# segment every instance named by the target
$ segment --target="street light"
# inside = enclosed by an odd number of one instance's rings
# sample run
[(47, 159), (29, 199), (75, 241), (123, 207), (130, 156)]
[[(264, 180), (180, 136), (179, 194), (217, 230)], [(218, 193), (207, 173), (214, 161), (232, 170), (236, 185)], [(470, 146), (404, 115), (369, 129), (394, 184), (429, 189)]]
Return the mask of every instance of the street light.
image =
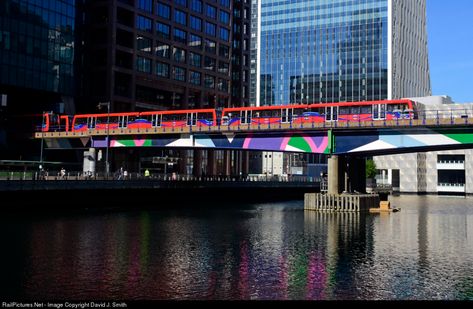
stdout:
[(44, 139), (44, 130), (45, 122), (46, 112), (43, 111), (42, 119), (41, 132), (41, 143), (40, 160), (39, 168), (40, 172), (40, 176), (41, 178), (41, 174), (43, 167), (43, 157)]
[(105, 171), (107, 179), (108, 179), (109, 173), (109, 128), (110, 108), (110, 101), (106, 102), (99, 102), (98, 107), (100, 109), (106, 106), (107, 108), (107, 130), (106, 149), (106, 160)]

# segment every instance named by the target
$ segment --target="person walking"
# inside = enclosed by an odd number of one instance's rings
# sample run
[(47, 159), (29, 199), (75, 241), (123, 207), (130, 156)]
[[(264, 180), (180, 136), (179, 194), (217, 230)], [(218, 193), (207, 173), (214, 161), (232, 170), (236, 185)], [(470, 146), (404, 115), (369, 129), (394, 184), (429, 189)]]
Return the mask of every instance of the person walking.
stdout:
[(150, 177), (150, 173), (148, 169), (146, 169), (144, 173), (145, 178), (149, 178)]

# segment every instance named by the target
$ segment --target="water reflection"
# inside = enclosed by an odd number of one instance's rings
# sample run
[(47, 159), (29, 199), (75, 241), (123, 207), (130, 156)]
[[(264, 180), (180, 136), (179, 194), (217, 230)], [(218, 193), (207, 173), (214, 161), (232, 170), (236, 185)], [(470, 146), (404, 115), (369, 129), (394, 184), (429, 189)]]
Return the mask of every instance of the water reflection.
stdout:
[[(0, 293), (36, 299), (311, 299), (473, 299), (473, 214), (472, 199), (449, 199), (437, 197), (404, 196), (392, 198), (392, 204), (403, 209), (398, 213), (375, 215), (368, 214), (303, 212), (301, 202), (274, 204), (244, 205), (240, 208), (186, 209), (169, 211), (99, 214), (86, 213), (82, 215), (33, 217), (8, 216), (1, 219), (1, 233), (2, 243), (12, 249), (3, 254), (2, 272), (9, 275), (1, 279), (3, 286), (10, 282), (10, 288)], [(16, 235), (14, 242), (9, 236)]]

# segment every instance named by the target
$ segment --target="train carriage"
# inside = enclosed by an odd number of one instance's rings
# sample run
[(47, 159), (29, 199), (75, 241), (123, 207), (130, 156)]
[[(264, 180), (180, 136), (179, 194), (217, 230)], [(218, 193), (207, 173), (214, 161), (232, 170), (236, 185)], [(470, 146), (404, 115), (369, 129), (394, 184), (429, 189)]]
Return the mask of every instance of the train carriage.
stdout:
[(220, 125), (226, 126), (255, 125), (269, 125), (289, 123), (294, 124), (333, 122), (358, 122), (384, 120), (407, 119), (416, 118), (416, 107), (411, 100), (403, 99), (399, 100), (391, 100), (356, 102), (322, 103), (303, 105), (294, 105), (272, 106), (223, 108), (222, 110), (210, 109), (200, 109), (153, 111), (119, 113), (83, 114), (73, 116), (71, 126), (69, 116), (43, 113), (43, 123), (41, 128), (42, 132), (63, 130), (68, 131), (84, 131), (92, 129), (99, 130), (127, 128), (134, 129), (140, 129), (160, 127), (166, 128), (179, 127), (208, 127)]

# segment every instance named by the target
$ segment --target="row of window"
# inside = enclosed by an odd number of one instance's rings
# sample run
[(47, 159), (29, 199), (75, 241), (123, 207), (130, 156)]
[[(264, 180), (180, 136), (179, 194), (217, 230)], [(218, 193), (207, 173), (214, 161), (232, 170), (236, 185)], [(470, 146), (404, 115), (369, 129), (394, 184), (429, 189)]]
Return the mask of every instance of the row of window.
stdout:
[[(230, 24), (230, 13), (223, 10), (219, 10), (215, 7), (210, 5), (206, 5), (205, 15), (212, 19), (217, 20), (217, 11), (219, 12), (218, 16), (218, 20), (222, 23), (226, 25)], [(171, 8), (169, 5), (159, 2), (157, 4), (156, 13), (159, 17), (170, 20), (171, 18)], [(175, 22), (179, 23), (183, 25), (187, 25), (187, 12), (175, 8), (173, 17)], [(200, 20), (200, 24), (202, 21), (202, 19), (194, 15), (190, 15), (190, 20)]]
[[(187, 81), (192, 84), (200, 86), (202, 83), (202, 73), (190, 70), (189, 71), (189, 75), (186, 81), (186, 69), (181, 67), (175, 66), (172, 67), (172, 72), (170, 72), (170, 65), (166, 63), (156, 62), (155, 70), (156, 76), (168, 78), (171, 77), (175, 80), (185, 82)], [(219, 91), (228, 92), (229, 81), (225, 79), (217, 78), (213, 76), (205, 74), (204, 77), (204, 87), (211, 89), (215, 89), (216, 84)], [(137, 57), (136, 66), (137, 71), (152, 74), (152, 60), (142, 57)]]
[[(202, 0), (189, 0), (191, 1), (183, 0), (175, 0), (171, 1), (177, 6), (188, 7), (193, 11), (199, 13), (203, 13), (204, 4), (203, 4)], [(137, 0), (137, 7), (142, 10), (152, 13), (153, 11), (153, 4), (154, 0)], [(230, 0), (211, 0), (211, 2), (218, 3), (225, 8), (230, 9)], [(215, 10), (215, 7), (207, 4), (205, 6), (207, 13), (208, 7), (213, 7)], [(158, 6), (163, 3), (159, 2), (157, 4)]]
[[(192, 34), (189, 35), (189, 39), (187, 42), (187, 36), (179, 31), (175, 31), (174, 36), (174, 41), (182, 43), (186, 43), (186, 40), (188, 46), (200, 50), (205, 49), (206, 53), (216, 55), (217, 53), (217, 43), (214, 41), (206, 39), (202, 39), (202, 37)], [(137, 40), (137, 49), (142, 52), (153, 53), (153, 39), (142, 36), (138, 36), (136, 40)], [(157, 41), (155, 51), (158, 56), (166, 58), (169, 58), (169, 54), (165, 51), (169, 51), (170, 45), (168, 44)], [(229, 60), (230, 57), (230, 47), (223, 44), (219, 44), (218, 53), (219, 56)], [(167, 36), (163, 38), (170, 39)]]
[[(203, 26), (204, 28), (204, 33), (210, 36), (217, 37), (217, 33), (220, 39), (228, 42), (230, 39), (230, 30), (226, 28), (220, 27), (212, 23), (204, 22)], [(153, 33), (153, 29), (152, 27), (153, 23), (152, 19), (142, 16), (138, 16), (136, 23), (137, 29), (147, 32)], [(156, 27), (157, 35), (163, 37), (170, 38), (170, 32), (171, 26), (160, 22), (156, 22)], [(174, 35), (178, 34), (179, 41), (181, 42), (186, 40), (187, 32), (178, 28), (174, 28)], [(191, 25), (194, 30), (202, 31), (202, 20), (194, 20), (195, 23)]]
[[(183, 63), (187, 63), (187, 57), (190, 65), (197, 67), (202, 67), (202, 59), (204, 68), (210, 70), (214, 71), (217, 69), (219, 73), (225, 74), (229, 74), (229, 62), (221, 61), (218, 62), (218, 70), (216, 65), (217, 61), (216, 59), (208, 56), (204, 56), (200, 54), (191, 51), (187, 51), (178, 47), (172, 47), (172, 53), (171, 52), (171, 46), (165, 43), (157, 42), (157, 45), (155, 51), (156, 56), (163, 58), (169, 59), (172, 55), (172, 59), (176, 62)], [(143, 37), (138, 37), (137, 42), (137, 47), (139, 51), (150, 53), (152, 52), (151, 40)]]

